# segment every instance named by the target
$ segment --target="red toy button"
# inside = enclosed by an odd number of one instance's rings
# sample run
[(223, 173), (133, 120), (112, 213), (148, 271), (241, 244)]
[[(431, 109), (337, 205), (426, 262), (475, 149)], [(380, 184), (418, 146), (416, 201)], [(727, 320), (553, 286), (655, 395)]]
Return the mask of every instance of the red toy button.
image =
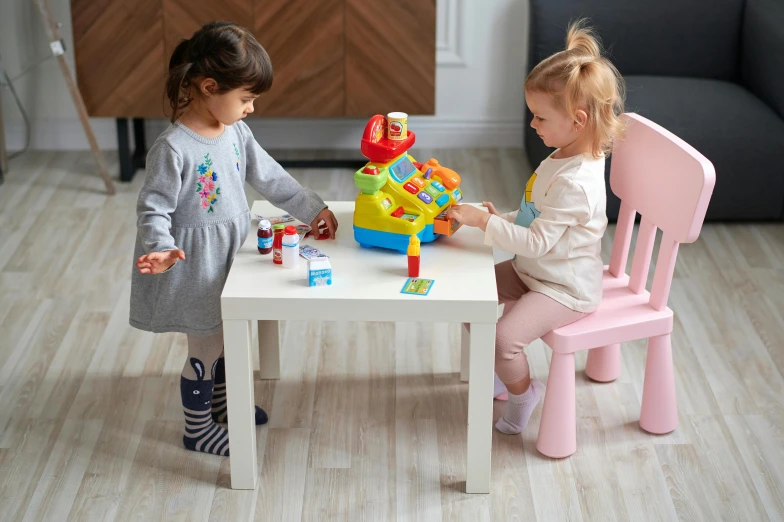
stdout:
[(373, 166), (366, 166), (362, 171), (363, 173), (373, 175), (377, 175), (379, 174), (379, 170), (377, 167)]
[(400, 217), (403, 215), (404, 211), (403, 207), (401, 206), (400, 206), (390, 215), (393, 217)]
[(404, 185), (405, 189), (409, 192), (416, 195), (419, 190), (415, 185), (409, 182)]

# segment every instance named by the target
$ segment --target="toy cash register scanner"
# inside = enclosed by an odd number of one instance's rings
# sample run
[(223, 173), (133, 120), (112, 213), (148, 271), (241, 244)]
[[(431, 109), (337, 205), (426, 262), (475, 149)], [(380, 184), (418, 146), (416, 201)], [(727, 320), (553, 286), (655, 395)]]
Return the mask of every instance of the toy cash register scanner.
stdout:
[(430, 159), (424, 164), (416, 162), (407, 152), (415, 142), (415, 133), (406, 130), (405, 113), (391, 113), (387, 119), (382, 115), (373, 116), (367, 124), (361, 142), (361, 153), (370, 160), (365, 166), (354, 174), (355, 183), (361, 191), (356, 200), (354, 218), (354, 238), (363, 248), (380, 247), (395, 250), (405, 255), (411, 235), (417, 235), (422, 243), (433, 241), (440, 235), (450, 236), (460, 227), (460, 223), (445, 217), (450, 206), (461, 202), (463, 196), (460, 188), (460, 176), (452, 170), (441, 166), (436, 159)]

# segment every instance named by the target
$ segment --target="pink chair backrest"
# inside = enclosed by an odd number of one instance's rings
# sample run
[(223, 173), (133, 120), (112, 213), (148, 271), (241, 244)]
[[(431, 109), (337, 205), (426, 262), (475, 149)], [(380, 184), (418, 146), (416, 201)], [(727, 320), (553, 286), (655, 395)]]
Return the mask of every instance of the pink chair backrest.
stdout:
[(715, 183), (715, 171), (712, 163), (687, 143), (662, 127), (634, 113), (626, 113), (625, 117), (628, 125), (627, 138), (614, 144), (610, 177), (611, 190), (622, 200), (610, 263), (610, 273), (617, 277), (625, 272), (634, 221), (637, 213), (641, 214), (641, 219), (629, 285), (635, 293), (644, 291), (657, 228), (663, 231), (650, 299), (651, 306), (657, 310), (666, 306), (679, 244), (694, 242), (699, 235)]

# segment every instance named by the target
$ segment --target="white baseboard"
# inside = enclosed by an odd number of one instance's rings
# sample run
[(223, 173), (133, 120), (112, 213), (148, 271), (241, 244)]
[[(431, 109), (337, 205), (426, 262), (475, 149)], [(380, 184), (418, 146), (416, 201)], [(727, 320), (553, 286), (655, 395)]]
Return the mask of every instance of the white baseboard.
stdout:
[[(361, 135), (367, 120), (363, 119), (254, 119), (247, 120), (256, 138), (265, 148), (276, 149), (359, 149)], [(432, 117), (410, 117), (409, 126), (417, 135), (416, 147), (431, 148), (494, 147), (501, 148), (522, 148), (523, 121), (498, 121), (445, 120)], [(79, 120), (33, 121), (33, 131), (31, 137), (31, 150), (85, 150), (90, 149)], [(102, 118), (90, 119), (100, 147), (104, 150), (117, 150), (117, 144), (115, 120)], [(24, 126), (22, 122), (10, 122), (5, 124), (8, 151), (20, 150), (24, 142)], [(169, 123), (164, 120), (150, 120), (146, 123), (148, 147)]]

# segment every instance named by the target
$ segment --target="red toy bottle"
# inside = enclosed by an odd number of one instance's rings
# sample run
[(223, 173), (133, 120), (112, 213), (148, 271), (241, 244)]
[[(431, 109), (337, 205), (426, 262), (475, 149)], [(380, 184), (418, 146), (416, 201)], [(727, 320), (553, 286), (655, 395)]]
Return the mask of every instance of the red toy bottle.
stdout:
[(408, 258), (408, 277), (419, 277), (420, 265), (420, 239), (415, 234), (410, 237), (409, 245), (407, 250)]
[(260, 254), (265, 255), (270, 254), (273, 249), (273, 236), (271, 224), (268, 220), (261, 220), (259, 223), (257, 235), (258, 241), (258, 250)]
[(273, 243), (272, 247), (273, 257), (273, 262), (276, 264), (282, 264), (282, 251), (284, 230), (285, 226), (282, 224), (276, 224), (273, 228)]

